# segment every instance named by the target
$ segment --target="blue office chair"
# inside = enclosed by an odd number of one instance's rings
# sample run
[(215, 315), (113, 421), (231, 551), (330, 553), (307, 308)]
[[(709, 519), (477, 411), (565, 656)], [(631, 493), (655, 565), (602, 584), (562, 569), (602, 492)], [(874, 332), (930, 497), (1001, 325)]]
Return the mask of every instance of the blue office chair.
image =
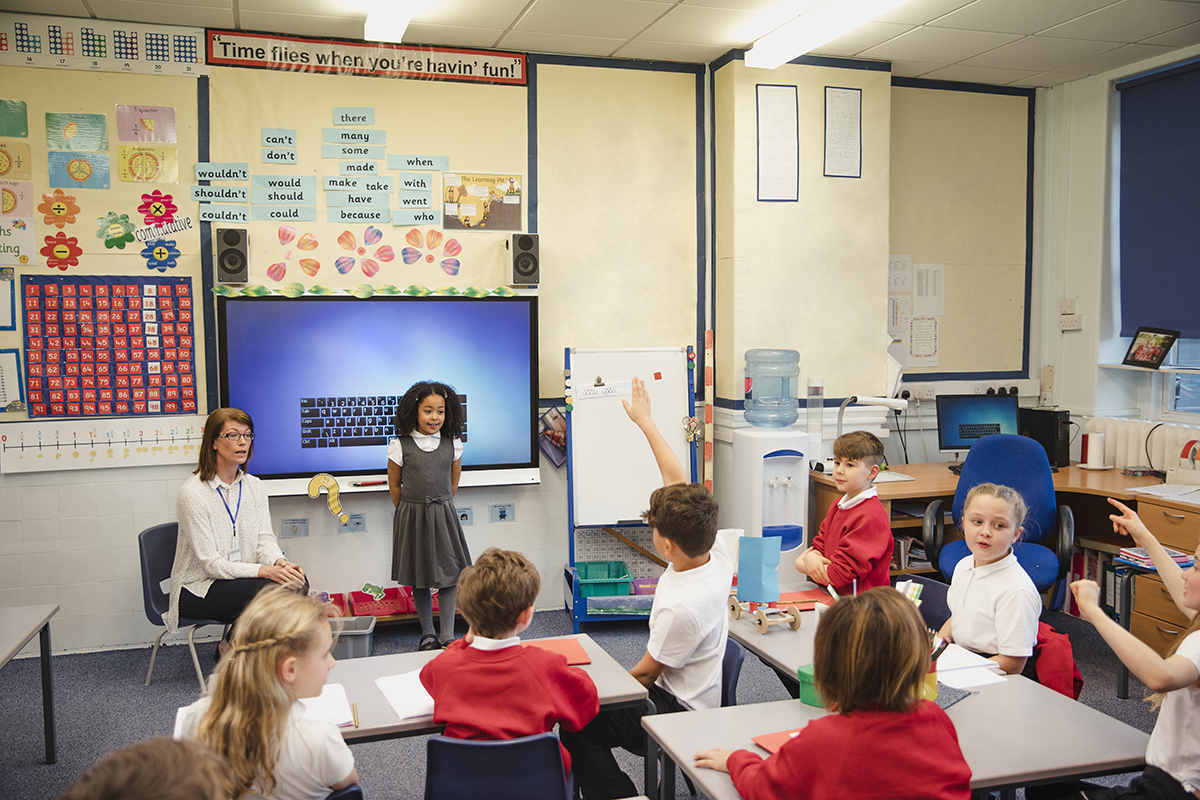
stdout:
[(903, 578), (922, 585), (919, 610), (926, 627), (934, 631), (938, 631), (950, 616), (947, 600), (948, 585), (936, 579), (920, 575), (908, 575)]
[[(166, 632), (163, 616), (169, 611), (169, 596), (161, 588), (162, 582), (169, 579), (175, 555), (179, 524), (173, 522), (150, 527), (138, 535), (145, 617), (154, 625), (164, 627), (155, 640), (145, 685), (149, 685), (163, 636)], [(188, 645), (202, 695), (207, 691), (203, 672), (195, 649), (194, 634), (201, 627), (212, 625), (228, 625), (225, 621), (202, 619), (189, 619), (181, 617), (178, 621), (180, 629), (188, 627)]]
[(515, 739), (486, 741), (450, 738), (435, 734), (428, 739), (425, 800), (459, 800), (466, 798), (486, 797), (490, 800), (525, 800), (529, 798), (571, 800), (574, 793), (573, 777), (565, 777), (559, 739), (553, 732), (548, 732)]
[(355, 783), (333, 792), (327, 796), (326, 800), (364, 800), (364, 796), (360, 784)]
[[(1028, 510), (1021, 539), (1014, 544), (1014, 553), (1040, 593), (1044, 592), (1068, 574), (1074, 541), (1074, 522), (1070, 507), (1056, 505), (1054, 485), (1046, 452), (1038, 442), (1030, 438), (1008, 434), (992, 434), (979, 439), (968, 451), (953, 500), (952, 515), (954, 526), (961, 527), (964, 503), (969, 489), (978, 484), (988, 482), (1005, 485), (1017, 490), (1026, 502)], [(958, 562), (970, 553), (964, 540), (945, 542), (943, 503), (936, 499), (927, 508), (924, 519), (923, 538), (927, 556), (948, 581)], [(1047, 540), (1057, 532), (1054, 549), (1038, 543)]]

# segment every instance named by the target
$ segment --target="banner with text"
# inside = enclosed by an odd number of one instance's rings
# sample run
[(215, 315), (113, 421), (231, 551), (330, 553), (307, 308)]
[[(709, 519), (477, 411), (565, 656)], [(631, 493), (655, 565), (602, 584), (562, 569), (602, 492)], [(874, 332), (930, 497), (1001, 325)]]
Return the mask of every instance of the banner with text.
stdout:
[(211, 29), (207, 33), (207, 60), (210, 65), (218, 65), (396, 78), (526, 85), (526, 54), (466, 49), (427, 47), (371, 42), (314, 39)]

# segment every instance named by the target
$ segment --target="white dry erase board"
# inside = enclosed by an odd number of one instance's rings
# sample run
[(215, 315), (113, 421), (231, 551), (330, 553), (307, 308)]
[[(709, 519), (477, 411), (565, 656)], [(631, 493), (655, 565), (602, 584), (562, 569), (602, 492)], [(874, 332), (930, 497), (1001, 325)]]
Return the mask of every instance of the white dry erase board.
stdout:
[(686, 471), (690, 471), (691, 444), (687, 440), (682, 420), (689, 415), (688, 362), (686, 348), (605, 349), (571, 349), (570, 354), (571, 385), (574, 402), (570, 414), (571, 486), (575, 527), (608, 526), (639, 520), (648, 505), (650, 493), (662, 485), (661, 474), (645, 436), (626, 414), (621, 401), (630, 399), (632, 377), (640, 377), (647, 385), (653, 419)]

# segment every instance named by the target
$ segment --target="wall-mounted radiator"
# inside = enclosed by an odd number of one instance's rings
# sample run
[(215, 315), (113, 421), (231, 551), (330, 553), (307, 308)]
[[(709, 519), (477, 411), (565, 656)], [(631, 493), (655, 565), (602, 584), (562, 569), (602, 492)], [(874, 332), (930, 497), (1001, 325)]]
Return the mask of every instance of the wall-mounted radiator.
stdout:
[(1168, 423), (1164, 423), (1106, 417), (1091, 417), (1086, 422), (1084, 433), (1105, 433), (1105, 464), (1114, 466), (1118, 469), (1128, 466), (1149, 466), (1162, 471), (1179, 466), (1180, 454), (1187, 441), (1200, 440), (1200, 427)]

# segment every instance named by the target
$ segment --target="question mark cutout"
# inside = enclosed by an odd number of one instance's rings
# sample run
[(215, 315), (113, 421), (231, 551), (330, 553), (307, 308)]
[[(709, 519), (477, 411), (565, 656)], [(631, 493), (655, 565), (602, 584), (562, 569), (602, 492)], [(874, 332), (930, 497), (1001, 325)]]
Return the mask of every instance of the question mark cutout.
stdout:
[(344, 524), (348, 522), (350, 518), (348, 514), (344, 513), (338, 499), (339, 487), (337, 480), (332, 476), (326, 473), (322, 473), (313, 476), (308, 485), (308, 493), (310, 497), (315, 498), (319, 497), (321, 489), (325, 488), (328, 498), (328, 507), (332, 514), (339, 517), (340, 522)]

